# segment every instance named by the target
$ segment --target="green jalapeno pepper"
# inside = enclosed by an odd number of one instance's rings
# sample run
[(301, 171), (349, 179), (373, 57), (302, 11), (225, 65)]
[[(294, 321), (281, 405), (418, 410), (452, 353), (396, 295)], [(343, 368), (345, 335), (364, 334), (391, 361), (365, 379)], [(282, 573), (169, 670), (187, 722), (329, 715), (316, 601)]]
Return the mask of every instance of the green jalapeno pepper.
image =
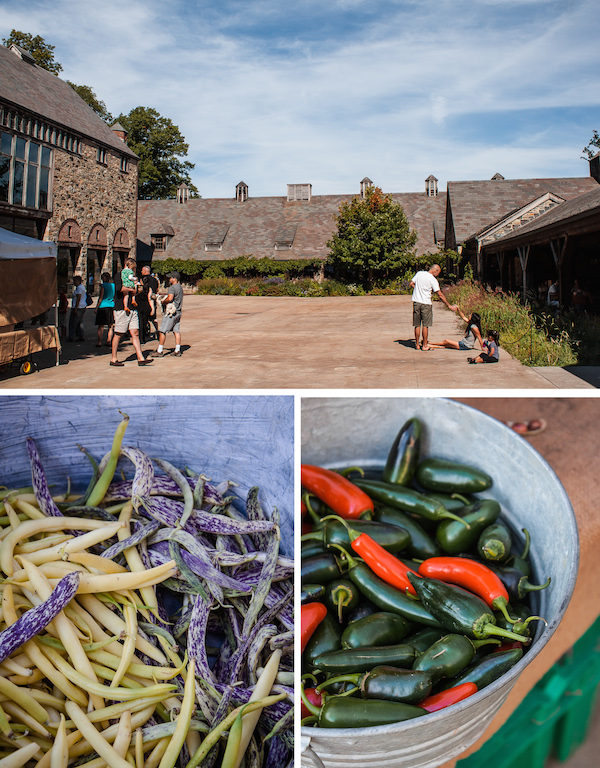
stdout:
[(409, 533), (410, 539), (406, 546), (406, 552), (411, 555), (422, 559), (426, 559), (440, 554), (441, 550), (433, 538), (424, 529), (417, 521), (408, 514), (400, 510), (385, 506), (377, 509), (374, 516), (376, 521), (387, 524), (398, 526), (405, 530)]
[(349, 625), (379, 611), (378, 607), (364, 596), (361, 591), (362, 599), (358, 606), (348, 617), (347, 624)]
[(451, 632), (465, 635), (474, 639), (482, 639), (492, 636), (497, 635), (522, 642), (527, 642), (527, 638), (514, 632), (509, 631), (496, 626), (496, 618), (483, 600), (460, 587), (433, 579), (418, 576), (409, 571), (407, 575), (413, 585), (421, 601), (436, 619)]
[(350, 728), (367, 727), (399, 722), (426, 714), (425, 710), (413, 705), (401, 702), (372, 699), (364, 699), (329, 697), (325, 702), (321, 710), (318, 721), (319, 727), (338, 728)]
[(471, 662), (475, 654), (475, 648), (473, 642), (463, 634), (446, 634), (432, 644), (429, 648), (419, 655), (413, 664), (412, 669), (427, 672), (430, 676), (433, 684), (437, 683), (443, 677), (453, 677), (465, 669)]
[(412, 646), (403, 643), (395, 645), (346, 649), (323, 654), (314, 659), (314, 668), (326, 674), (346, 674), (356, 672), (365, 672), (383, 664), (396, 667), (410, 668), (415, 660), (416, 652)]
[(388, 584), (374, 574), (366, 564), (347, 555), (348, 571), (348, 576), (358, 587), (363, 595), (382, 610), (402, 615), (408, 621), (428, 626), (439, 627), (440, 623), (420, 601), (410, 597), (394, 587)]
[(342, 574), (339, 560), (330, 552), (310, 556), (312, 557), (302, 559), (301, 568), (301, 580), (302, 584), (306, 583), (327, 585), (332, 580), (340, 578)]
[[(401, 527), (380, 522), (360, 520), (352, 520), (352, 528), (362, 533), (366, 533), (385, 549), (393, 553), (403, 551), (410, 541), (410, 535), (408, 531)], [(350, 539), (347, 528), (340, 522), (334, 519), (330, 519), (325, 521), (321, 528), (301, 537), (302, 542), (315, 541), (321, 542), (322, 546), (331, 546), (336, 544), (345, 548), (350, 547)]]
[[(481, 532), (489, 525), (496, 521), (501, 511), (499, 503), (491, 499), (486, 499), (477, 502), (469, 507), (465, 508), (465, 512), (462, 516), (463, 526), (451, 520), (444, 520), (438, 526), (436, 533), (436, 540), (443, 551), (449, 554), (454, 555), (467, 552), (475, 546)], [(468, 523), (468, 528), (463, 524)]]
[(495, 523), (486, 527), (480, 534), (477, 544), (477, 552), (485, 561), (503, 562), (509, 557), (512, 544), (512, 537), (510, 532), (505, 526), (500, 523)]
[(400, 485), (386, 483), (379, 481), (356, 479), (354, 483), (377, 502), (408, 512), (413, 513), (430, 520), (439, 521), (446, 518), (455, 520), (464, 525), (459, 517), (445, 508), (441, 503), (429, 499), (426, 495)]
[(361, 598), (361, 594), (356, 585), (348, 579), (338, 579), (329, 583), (326, 588), (324, 602), (326, 606), (333, 614), (337, 616), (339, 622), (342, 623), (344, 617), (357, 607)]
[(477, 493), (487, 490), (492, 486), (493, 480), (488, 474), (476, 468), (448, 460), (433, 458), (427, 458), (420, 462), (416, 474), (417, 481), (426, 490), (435, 492), (464, 494)]
[(439, 627), (426, 627), (404, 639), (404, 642), (413, 646), (419, 655), (428, 649), (431, 645), (442, 637), (447, 634), (446, 629)]
[(407, 486), (412, 482), (420, 459), (420, 450), (422, 434), (422, 425), (418, 418), (412, 418), (404, 423), (395, 439), (389, 452), (385, 466), (382, 473), (382, 480), (387, 483), (392, 483)]
[(513, 555), (507, 562), (508, 565), (521, 571), (523, 575), (528, 577), (531, 576), (531, 567), (528, 560), (530, 545), (530, 535), (527, 529), (521, 529), (525, 537), (525, 542), (523, 551), (521, 555)]
[(301, 542), (301, 557), (304, 559), (317, 555), (325, 553), (326, 549), (322, 541), (316, 538), (313, 538), (309, 540), (305, 540)]
[(412, 625), (404, 618), (397, 614), (389, 612), (376, 612), (348, 625), (342, 634), (341, 644), (343, 649), (390, 645), (396, 644), (405, 638)]
[(302, 584), (301, 599), (301, 604), (318, 601), (325, 596), (325, 586), (318, 584)]
[(360, 673), (344, 675), (330, 679), (318, 686), (317, 690), (330, 689), (331, 685), (342, 681), (349, 682), (358, 687), (362, 698), (396, 701), (401, 701), (414, 704), (418, 703), (428, 696), (432, 687), (431, 676), (426, 672), (381, 665), (366, 673)]
[(469, 667), (457, 677), (444, 684), (443, 688), (454, 687), (466, 682), (471, 682), (477, 685), (478, 690), (490, 684), (500, 677), (513, 667), (523, 657), (523, 651), (521, 647), (509, 650), (495, 652), (487, 655)]
[(306, 672), (313, 672), (315, 668), (314, 663), (315, 658), (327, 653), (341, 649), (341, 630), (337, 619), (328, 613), (324, 618), (316, 629), (306, 645), (302, 657), (303, 670)]

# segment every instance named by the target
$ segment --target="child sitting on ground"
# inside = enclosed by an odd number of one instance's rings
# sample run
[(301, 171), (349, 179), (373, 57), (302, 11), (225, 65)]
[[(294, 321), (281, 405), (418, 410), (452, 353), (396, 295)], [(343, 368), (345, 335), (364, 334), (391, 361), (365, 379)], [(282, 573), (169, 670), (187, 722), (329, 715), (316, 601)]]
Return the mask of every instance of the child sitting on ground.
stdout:
[(475, 364), (478, 363), (497, 363), (499, 360), (499, 333), (494, 330), (487, 330), (487, 339), (483, 342), (484, 350), (475, 358), (467, 358), (467, 362)]
[[(128, 258), (125, 261), (125, 266), (121, 273), (121, 281), (123, 287), (128, 288), (135, 289), (136, 285), (134, 269), (136, 265), (136, 261), (132, 259)], [(123, 301), (124, 309), (127, 314), (130, 314), (131, 310), (130, 305), (130, 296), (129, 292), (123, 292)]]

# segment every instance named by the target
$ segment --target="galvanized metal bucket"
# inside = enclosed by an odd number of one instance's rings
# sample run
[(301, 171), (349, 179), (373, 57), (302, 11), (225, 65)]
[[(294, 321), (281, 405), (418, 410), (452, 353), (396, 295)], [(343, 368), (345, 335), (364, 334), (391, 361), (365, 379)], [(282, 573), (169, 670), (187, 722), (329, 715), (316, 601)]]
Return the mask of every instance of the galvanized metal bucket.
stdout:
[(401, 723), (369, 728), (351, 729), (301, 728), (302, 767), (346, 768), (353, 765), (382, 768), (434, 768), (457, 756), (481, 736), (505, 700), (522, 671), (542, 651), (560, 623), (573, 593), (578, 570), (579, 542), (576, 522), (569, 499), (553, 470), (528, 442), (502, 423), (464, 404), (441, 398), (305, 398), (302, 404), (302, 462), (325, 466), (359, 465), (365, 467), (382, 467), (398, 430), (407, 419), (416, 415), (426, 427), (422, 454), (460, 461), (481, 468), (494, 478), (494, 486), (482, 496), (492, 496), (501, 503), (504, 518), (516, 533), (526, 527), (532, 536), (531, 559), (537, 578), (552, 577), (551, 587), (537, 594), (536, 610), (548, 620), (547, 627), (538, 622), (533, 643), (520, 662), (501, 678), (451, 709)]
[[(130, 417), (123, 445), (139, 447), (151, 456), (166, 459), (179, 468), (187, 467), (210, 477), (214, 484), (228, 480), (237, 484), (231, 489), (243, 502), (250, 487), (259, 486), (259, 498), (267, 514), (276, 506), (281, 516), (281, 553), (293, 557), (293, 494), (294, 404), (292, 396), (212, 396), (142, 395), (68, 396), (22, 396), (0, 397), (0, 420), (3, 435), (0, 450), (0, 485), (25, 486), (31, 484), (31, 472), (25, 441), (30, 436), (35, 439), (49, 483), (53, 483), (57, 494), (64, 491), (69, 476), (74, 487), (83, 491), (90, 476), (90, 463), (76, 445), (81, 444), (99, 459), (110, 449), (115, 430), (121, 419), (120, 410)], [(131, 464), (123, 460), (123, 469), (131, 474)]]

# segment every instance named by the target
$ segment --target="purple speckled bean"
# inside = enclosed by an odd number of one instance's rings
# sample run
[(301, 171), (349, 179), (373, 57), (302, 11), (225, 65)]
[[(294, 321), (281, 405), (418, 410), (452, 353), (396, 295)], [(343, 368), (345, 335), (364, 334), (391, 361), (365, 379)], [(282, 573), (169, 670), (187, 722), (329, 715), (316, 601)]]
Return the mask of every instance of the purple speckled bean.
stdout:
[(259, 665), (259, 658), (262, 651), (271, 638), (273, 638), (280, 632), (274, 624), (268, 624), (262, 628), (252, 642), (248, 651), (247, 672), (248, 681), (253, 685), (256, 684), (257, 679), (256, 675), (256, 671)]
[[(182, 493), (178, 485), (170, 478), (166, 476), (156, 476), (153, 478), (150, 495), (181, 497)], [(107, 503), (114, 503), (125, 500), (130, 499), (132, 494), (132, 480), (112, 482), (103, 501)], [(217, 505), (223, 503), (223, 498), (221, 494), (216, 491), (215, 487), (205, 482), (204, 495), (205, 502), (210, 505)], [(185, 478), (193, 491), (197, 482), (195, 478)]]
[(209, 615), (212, 606), (205, 602), (201, 595), (196, 595), (194, 601), (192, 612), (187, 635), (187, 648), (189, 656), (196, 660), (196, 674), (206, 680), (212, 682), (216, 682), (209, 664), (206, 652), (206, 634)]
[(184, 508), (178, 524), (183, 527), (192, 512), (194, 505), (194, 499), (193, 492), (185, 476), (170, 463), (165, 460), (154, 458), (153, 460), (163, 471), (171, 479), (177, 484), (181, 491), (184, 501)]
[(126, 549), (137, 545), (157, 530), (160, 526), (159, 521), (153, 520), (144, 525), (128, 538), (116, 543), (104, 551), (101, 556), (108, 559), (113, 559)]
[(290, 756), (290, 749), (279, 735), (276, 735), (269, 740), (268, 745), (268, 754), (264, 763), (264, 768), (284, 768), (289, 760)]
[[(246, 570), (239, 574), (238, 578), (241, 582), (253, 585), (258, 581), (262, 568), (250, 564)], [(282, 566), (277, 565), (273, 570), (272, 580), (275, 582), (283, 581), (289, 579), (293, 574), (293, 567), (291, 570), (288, 565)]]
[(49, 490), (41, 461), (33, 439), (28, 437), (26, 441), (28, 453), (31, 465), (32, 479), (32, 484), (37, 501), (41, 511), (46, 515), (59, 517), (63, 516), (54, 501)]
[(138, 448), (126, 447), (121, 447), (121, 454), (127, 457), (135, 466), (135, 473), (131, 489), (131, 498), (134, 508), (138, 509), (142, 500), (150, 495), (154, 473), (152, 462), (148, 456)]
[(275, 528), (275, 523), (271, 521), (258, 521), (234, 520), (223, 515), (215, 514), (201, 510), (194, 510), (186, 525), (186, 529), (196, 532), (204, 532), (216, 534), (227, 534), (231, 535), (244, 534), (251, 534), (259, 531), (266, 532), (271, 531)]
[[(247, 519), (256, 521), (261, 520), (263, 521), (268, 519), (263, 510), (258, 499), (259, 487), (255, 486), (248, 491), (246, 503), (246, 511)], [(262, 532), (258, 532), (253, 535), (258, 551), (263, 551), (267, 549), (269, 540)]]
[(0, 633), (0, 663), (8, 657), (17, 649), (44, 629), (70, 601), (75, 595), (79, 585), (81, 573), (77, 571), (69, 573), (60, 580), (48, 598), (39, 605), (23, 613), (16, 622)]
[(274, 532), (267, 542), (266, 554), (261, 571), (251, 597), (250, 604), (245, 614), (242, 632), (243, 636), (248, 636), (251, 628), (263, 606), (266, 595), (269, 593), (275, 570), (279, 553), (280, 533), (278, 524), (279, 520), (277, 514), (275, 521), (276, 527)]

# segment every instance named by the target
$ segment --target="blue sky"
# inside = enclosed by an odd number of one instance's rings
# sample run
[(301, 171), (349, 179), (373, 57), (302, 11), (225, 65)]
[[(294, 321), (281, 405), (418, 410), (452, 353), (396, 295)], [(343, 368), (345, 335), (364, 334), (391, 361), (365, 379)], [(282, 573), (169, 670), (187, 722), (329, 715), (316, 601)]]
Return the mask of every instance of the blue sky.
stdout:
[(237, 181), (247, 182), (251, 196), (285, 195), (287, 183), (313, 183), (313, 194), (354, 193), (365, 175), (388, 192), (422, 191), (425, 178), (434, 173), (443, 190), (448, 180), (487, 179), (499, 172), (507, 178), (587, 176), (581, 150), (600, 126), (600, 22), (596, 0), (298, 0), (294, 4), (280, 0), (77, 0), (0, 0), (0, 37), (6, 37), (12, 28), (41, 35), (55, 47), (55, 57), (63, 66), (62, 78), (91, 86), (114, 116), (140, 105), (155, 108), (178, 125), (189, 144), (193, 180), (203, 197), (233, 197)]

